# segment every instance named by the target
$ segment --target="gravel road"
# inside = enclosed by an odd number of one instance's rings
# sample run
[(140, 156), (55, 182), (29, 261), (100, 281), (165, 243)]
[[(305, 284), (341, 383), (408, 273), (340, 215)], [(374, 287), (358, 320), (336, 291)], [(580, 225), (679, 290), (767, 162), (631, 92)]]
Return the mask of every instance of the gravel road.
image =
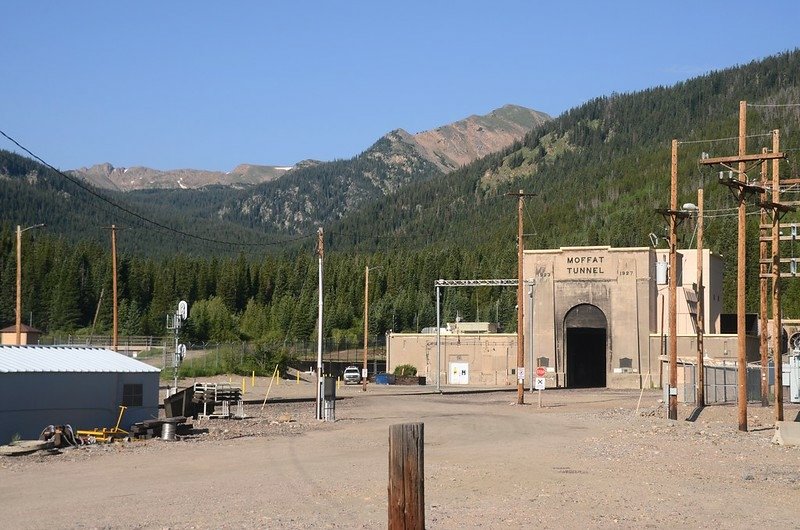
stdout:
[[(366, 394), (358, 387), (341, 387), (334, 422), (316, 422), (313, 403), (299, 400), (313, 396), (313, 385), (286, 385), (272, 388), (268, 404), (260, 410), (266, 388), (262, 380), (246, 395), (248, 419), (194, 421), (192, 434), (172, 443), (160, 439), (65, 450), (59, 454), (0, 458), (0, 503), (6, 528), (385, 528), (387, 519), (388, 433), (391, 423), (424, 422), (426, 523), (428, 528), (719, 527), (761, 527), (800, 528), (800, 448), (772, 445), (772, 410), (753, 405), (749, 409), (750, 432), (736, 430), (736, 406), (707, 406), (696, 422), (665, 420), (659, 392), (645, 392), (638, 412), (639, 392), (601, 389), (544, 391), (543, 408), (537, 408), (535, 395), (526, 394), (527, 405), (516, 405), (516, 393), (510, 391), (422, 394), (426, 387), (399, 388), (371, 386)], [(800, 406), (786, 405), (786, 419), (800, 415)], [(687, 418), (692, 408), (681, 406), (678, 417)]]

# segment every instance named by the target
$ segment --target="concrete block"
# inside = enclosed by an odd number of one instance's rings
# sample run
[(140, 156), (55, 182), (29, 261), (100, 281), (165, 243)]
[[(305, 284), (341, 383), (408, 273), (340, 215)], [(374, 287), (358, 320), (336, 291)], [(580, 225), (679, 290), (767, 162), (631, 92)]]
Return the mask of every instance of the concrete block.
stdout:
[(775, 432), (772, 443), (780, 445), (795, 446), (800, 446), (800, 422), (780, 421), (776, 421)]

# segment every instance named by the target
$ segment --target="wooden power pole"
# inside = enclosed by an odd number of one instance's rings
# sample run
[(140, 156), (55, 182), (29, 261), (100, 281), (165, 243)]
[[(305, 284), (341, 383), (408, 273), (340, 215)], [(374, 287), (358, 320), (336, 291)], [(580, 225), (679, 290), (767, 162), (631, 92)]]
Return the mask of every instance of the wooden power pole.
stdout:
[(518, 205), (518, 261), (517, 314), (517, 392), (517, 403), (521, 405), (524, 404), (524, 309), (524, 302), (523, 293), (524, 289), (523, 258), (524, 245), (523, 234), (523, 219), (524, 197), (523, 190), (519, 190)]
[[(760, 359), (761, 403), (763, 407), (769, 407), (768, 362), (768, 342), (767, 338), (768, 320), (768, 279), (766, 275), (768, 266), (768, 255), (767, 242), (765, 238), (759, 237), (759, 347)], [(764, 159), (761, 163), (761, 171), (760, 182), (762, 190), (759, 195), (760, 205), (767, 202), (767, 175), (768, 163)], [(760, 227), (766, 226), (768, 214), (766, 208), (762, 207), (760, 211), (759, 222)], [(768, 149), (763, 147), (762, 152), (767, 153)]]
[(697, 296), (697, 317), (696, 321), (697, 343), (697, 373), (696, 380), (697, 384), (696, 395), (696, 407), (705, 407), (704, 382), (704, 350), (705, 316), (704, 283), (703, 272), (704, 268), (703, 245), (703, 233), (704, 223), (703, 219), (704, 211), (704, 192), (703, 188), (699, 188), (697, 192), (697, 274), (697, 286), (696, 290)]
[(21, 297), (21, 282), (22, 252), (21, 248), (22, 240), (22, 233), (28, 230), (46, 226), (44, 224), (39, 224), (23, 228), (17, 224), (16, 235), (16, 292), (15, 315), (15, 345), (21, 345), (22, 310)]
[[(775, 396), (775, 421), (784, 421), (782, 370), (782, 338), (783, 334), (781, 309), (780, 268), (780, 228), (779, 224), (780, 214), (789, 211), (789, 207), (780, 203), (780, 176), (779, 159), (775, 158), (772, 162), (772, 220), (771, 234), (772, 238), (771, 259), (772, 271), (772, 304), (773, 326), (772, 338)], [(773, 153), (778, 153), (780, 148), (780, 130), (773, 130)]]
[(677, 227), (680, 221), (689, 217), (689, 212), (678, 208), (678, 139), (673, 139), (671, 145), (670, 184), (670, 208), (655, 210), (669, 220), (669, 265), (668, 284), (669, 300), (668, 313), (669, 317), (668, 346), (668, 363), (669, 367), (668, 382), (668, 419), (677, 420), (677, 404), (678, 400), (677, 383), (677, 258)]
[(15, 329), (16, 339), (15, 343), (18, 347), (21, 343), (21, 236), (22, 230), (20, 225), (17, 225), (16, 236), (16, 292)]
[[(737, 279), (737, 342), (738, 352), (737, 356), (738, 394), (737, 398), (738, 412), (738, 427), (740, 431), (747, 431), (747, 370), (746, 347), (746, 308), (745, 304), (746, 300), (746, 206), (745, 201), (746, 193), (744, 189), (740, 187), (738, 197)], [(741, 101), (739, 109), (739, 131), (738, 154), (740, 158), (746, 154), (746, 101)], [(746, 173), (746, 163), (740, 159), (738, 163), (738, 180), (747, 182)]]
[(527, 196), (533, 196), (536, 194), (526, 194), (520, 189), (518, 193), (507, 193), (508, 196), (516, 196), (518, 199), (518, 228), (517, 247), (518, 269), (517, 302), (517, 385), (517, 403), (521, 405), (524, 404), (524, 392), (525, 372), (524, 349), (524, 309), (523, 309), (524, 297), (523, 250), (524, 252), (523, 231), (523, 221), (524, 199)]
[(678, 212), (677, 207), (678, 141), (673, 138), (671, 152), (671, 176), (670, 199), (669, 232), (669, 342), (668, 350), (669, 356), (669, 376), (668, 417), (672, 420), (677, 420), (677, 299), (677, 230)]
[[(738, 164), (737, 178), (720, 178), (720, 183), (730, 188), (736, 196), (738, 203), (737, 273), (737, 374), (737, 385), (738, 427), (740, 431), (747, 431), (747, 378), (745, 301), (746, 279), (746, 199), (748, 195), (760, 194), (763, 187), (748, 183), (746, 171), (746, 162), (760, 163), (765, 160), (777, 160), (785, 157), (784, 153), (776, 151), (751, 155), (746, 154), (746, 101), (741, 101), (739, 108), (739, 129), (738, 156), (732, 156), (702, 159), (699, 164), (706, 165), (720, 164), (726, 167), (732, 167), (728, 164)], [(770, 205), (773, 209), (782, 211), (785, 207), (774, 202), (775, 197)], [(780, 365), (776, 365), (776, 374), (780, 369)]]
[(111, 227), (112, 249), (112, 295), (113, 317), (113, 328), (112, 349), (117, 352), (118, 346), (118, 299), (117, 276), (117, 265), (116, 242), (116, 226), (112, 224)]

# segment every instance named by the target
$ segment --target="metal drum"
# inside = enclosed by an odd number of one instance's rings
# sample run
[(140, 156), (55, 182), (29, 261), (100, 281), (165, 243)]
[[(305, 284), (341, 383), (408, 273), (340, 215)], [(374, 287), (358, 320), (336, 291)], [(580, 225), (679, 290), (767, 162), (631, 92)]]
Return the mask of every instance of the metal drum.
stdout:
[(164, 423), (162, 426), (162, 431), (161, 436), (162, 440), (171, 441), (176, 441), (176, 424), (172, 423)]

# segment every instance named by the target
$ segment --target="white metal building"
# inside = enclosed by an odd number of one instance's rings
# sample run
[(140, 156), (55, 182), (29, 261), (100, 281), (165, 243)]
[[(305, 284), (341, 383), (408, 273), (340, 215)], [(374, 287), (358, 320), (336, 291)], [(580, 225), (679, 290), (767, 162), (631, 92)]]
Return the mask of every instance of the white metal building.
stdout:
[(31, 346), (0, 346), (0, 444), (7, 444), (16, 434), (22, 439), (36, 439), (46, 426), (69, 424), (76, 430), (103, 427), (112, 427), (116, 424), (120, 404), (127, 407), (120, 427), (127, 430), (133, 423), (158, 417), (159, 377), (160, 369), (107, 349), (82, 347)]

